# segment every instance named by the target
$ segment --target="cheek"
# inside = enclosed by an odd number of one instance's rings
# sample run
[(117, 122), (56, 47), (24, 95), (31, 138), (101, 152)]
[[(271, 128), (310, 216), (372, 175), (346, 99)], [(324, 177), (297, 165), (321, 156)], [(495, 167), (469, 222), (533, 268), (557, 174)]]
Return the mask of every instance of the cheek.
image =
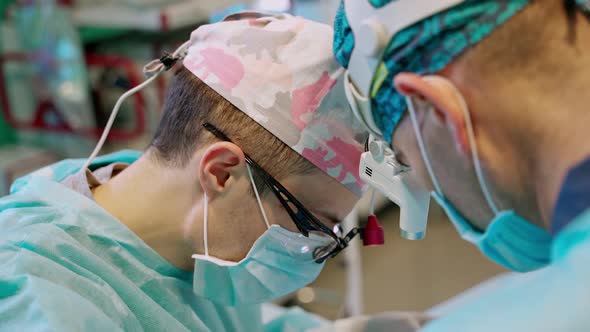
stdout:
[(330, 206), (331, 206), (336, 213), (336, 215), (346, 216), (350, 214), (355, 206), (358, 202), (359, 198), (351, 192), (347, 190), (342, 188), (338, 183), (330, 191), (330, 200), (323, 203)]
[[(230, 205), (226, 204), (213, 204), (209, 206), (208, 237), (209, 253), (215, 257), (232, 261), (237, 262), (243, 259), (250, 250), (254, 243), (267, 229), (257, 204), (254, 200), (249, 200), (243, 199), (239, 205), (235, 204)], [(202, 219), (203, 213), (193, 223), (202, 230), (195, 238), (195, 243), (200, 246), (203, 240), (202, 225)]]
[(417, 179), (420, 184), (425, 188), (426, 188), (430, 191), (434, 190), (431, 179), (425, 164), (421, 155), (422, 154), (418, 154), (414, 156), (409, 156), (408, 159), (410, 159), (412, 165), (411, 170), (408, 174), (413, 177)]
[[(418, 179), (419, 183), (430, 190), (433, 189), (429, 175), (421, 153), (418, 144), (413, 128), (409, 119), (407, 117), (399, 126), (394, 133), (393, 140), (395, 150), (400, 152), (403, 154), (403, 158), (402, 162), (408, 164), (411, 168), (409, 175)], [(429, 142), (427, 137), (423, 137), (428, 150)], [(429, 154), (431, 161), (433, 157)]]
[(267, 215), (270, 225), (276, 224), (290, 231), (295, 232), (299, 231), (286, 210), (278, 200), (278, 199), (271, 194), (265, 196), (264, 203), (265, 211)]
[[(230, 225), (238, 231), (238, 236), (245, 240), (255, 240), (262, 235), (267, 228), (262, 214), (257, 203), (254, 201), (232, 209)], [(267, 208), (268, 207), (264, 206), (266, 212)]]

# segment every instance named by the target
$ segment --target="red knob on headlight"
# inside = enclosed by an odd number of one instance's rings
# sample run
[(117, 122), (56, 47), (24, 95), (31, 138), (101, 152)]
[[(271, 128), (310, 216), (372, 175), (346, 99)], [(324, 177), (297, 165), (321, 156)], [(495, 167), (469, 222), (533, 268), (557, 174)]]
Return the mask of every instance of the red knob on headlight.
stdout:
[(364, 246), (378, 246), (384, 244), (384, 231), (375, 215), (369, 215), (367, 223), (362, 234)]

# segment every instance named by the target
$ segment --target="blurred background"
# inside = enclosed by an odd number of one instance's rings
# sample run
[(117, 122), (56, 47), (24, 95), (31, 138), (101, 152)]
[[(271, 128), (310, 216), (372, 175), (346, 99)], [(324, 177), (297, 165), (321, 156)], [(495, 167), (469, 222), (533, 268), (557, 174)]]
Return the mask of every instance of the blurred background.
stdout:
[[(331, 24), (340, 0), (257, 0), (243, 1), (219, 0), (0, 0), (0, 196), (7, 194), (10, 185), (17, 177), (60, 159), (85, 157), (90, 154), (117, 98), (125, 91), (141, 82), (143, 65), (180, 45), (198, 25), (220, 20), (229, 13), (249, 9), (290, 13)], [(401, 239), (398, 234), (398, 208), (382, 201), (379, 205), (379, 217), (386, 231), (386, 246), (372, 248), (353, 247), (348, 254), (330, 262), (315, 284), (277, 302), (283, 305), (298, 305), (332, 319), (350, 314), (371, 313), (393, 310), (426, 310), (503, 271), (488, 261), (474, 248), (460, 239), (442, 212), (435, 205), (431, 207), (428, 234), (426, 240), (414, 242)], [(157, 125), (167, 83), (167, 75), (161, 75), (156, 82), (137, 94), (124, 105), (111, 132), (103, 153), (124, 148), (145, 149)], [(366, 218), (367, 210), (364, 203), (357, 212), (357, 221)]]

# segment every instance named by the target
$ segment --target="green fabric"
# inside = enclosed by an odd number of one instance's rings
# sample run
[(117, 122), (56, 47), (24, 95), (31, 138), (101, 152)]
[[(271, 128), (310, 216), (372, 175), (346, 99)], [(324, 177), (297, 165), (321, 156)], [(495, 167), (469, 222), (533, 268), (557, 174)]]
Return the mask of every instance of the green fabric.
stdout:
[[(4, 14), (7, 8), (7, 7), (16, 2), (16, 0), (0, 0), (0, 13), (3, 14)], [(0, 19), (1, 21), (4, 17), (4, 15), (0, 15)]]
[[(13, 128), (10, 127), (6, 122), (4, 118), (4, 114), (0, 112), (0, 145), (10, 144), (16, 142), (16, 134)], [(4, 17), (3, 13), (5, 12), (8, 6), (15, 2), (15, 0), (0, 0), (0, 25), (2, 24), (2, 20)], [(2, 39), (0, 35), (0, 54), (3, 50), (2, 45)]]
[(12, 144), (16, 142), (16, 138), (15, 131), (4, 121), (3, 116), (4, 115), (0, 114), (0, 145), (3, 145)]
[(112, 28), (105, 28), (85, 27), (79, 28), (80, 38), (83, 44), (94, 43), (103, 41), (124, 35), (128, 33), (128, 30)]
[(278, 331), (287, 332), (310, 331), (321, 326), (326, 326), (328, 322), (319, 317), (304, 311), (298, 307), (294, 307), (285, 310), (283, 313), (264, 325), (264, 332), (280, 332)]

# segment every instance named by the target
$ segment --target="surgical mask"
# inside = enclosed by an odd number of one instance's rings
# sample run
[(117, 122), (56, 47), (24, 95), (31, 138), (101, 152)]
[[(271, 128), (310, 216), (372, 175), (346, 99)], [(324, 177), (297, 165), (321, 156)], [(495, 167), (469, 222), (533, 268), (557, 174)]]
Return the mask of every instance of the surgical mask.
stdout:
[(513, 271), (526, 272), (541, 268), (550, 263), (551, 236), (547, 232), (524, 219), (512, 211), (503, 211), (495, 215), (484, 233), (478, 231), (472, 227), (470, 222), (461, 215), (448, 200), (438, 193), (433, 192), (432, 196), (443, 209), (463, 239), (477, 246), (483, 254), (496, 263)]
[(249, 166), (248, 174), (256, 196), (257, 201), (267, 229), (256, 241), (244, 259), (239, 262), (226, 261), (209, 255), (207, 241), (208, 201), (205, 195), (204, 220), (203, 230), (205, 249), (205, 255), (196, 254), (192, 256), (195, 260), (193, 289), (196, 294), (218, 304), (229, 306), (237, 306), (249, 304), (257, 304), (271, 301), (295, 291), (307, 285), (317, 278), (325, 263), (317, 263), (313, 256), (314, 250), (331, 244), (331, 240), (311, 234), (307, 238), (301, 234), (289, 231), (277, 225), (270, 225), (267, 218)]
[[(489, 223), (485, 232), (481, 232), (472, 227), (473, 223), (463, 217), (444, 195), (440, 185), (434, 173), (427, 154), (416, 116), (415, 105), (416, 100), (410, 96), (406, 98), (410, 116), (424, 162), (435, 189), (432, 196), (443, 209), (462, 238), (478, 247), (483, 254), (496, 263), (509, 269), (520, 272), (527, 272), (541, 268), (549, 264), (552, 239), (549, 233), (518, 215), (514, 211), (506, 210), (500, 210), (495, 203), (484, 179), (476, 144), (469, 112), (467, 106), (460, 93), (456, 90), (456, 94), (460, 101), (465, 117), (466, 128), (472, 153), (472, 159), (478, 182), (488, 205), (495, 215)], [(436, 80), (454, 88), (452, 84), (443, 78), (430, 76), (424, 79), (431, 80)]]

